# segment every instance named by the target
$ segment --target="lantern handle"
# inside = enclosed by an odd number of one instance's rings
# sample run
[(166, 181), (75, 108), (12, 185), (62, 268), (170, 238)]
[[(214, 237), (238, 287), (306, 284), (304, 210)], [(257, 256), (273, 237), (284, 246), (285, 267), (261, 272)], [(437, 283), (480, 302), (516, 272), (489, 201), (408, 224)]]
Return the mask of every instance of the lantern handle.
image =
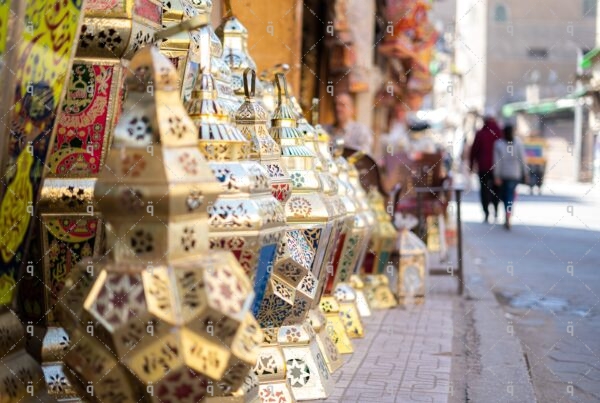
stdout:
[(170, 37), (174, 36), (182, 32), (189, 32), (210, 25), (210, 15), (206, 13), (195, 16), (195, 17), (183, 20), (181, 23), (172, 26), (158, 31), (153, 35), (156, 40), (166, 39)]
[(356, 151), (348, 157), (347, 156), (347, 161), (351, 164), (356, 164), (356, 162), (360, 160), (365, 154), (363, 151)]
[(338, 139), (335, 139), (333, 144), (332, 146), (333, 156), (336, 158), (340, 157), (343, 155), (344, 145), (344, 139), (340, 138), (336, 138)]
[(311, 112), (312, 118), (312, 125), (316, 127), (319, 123), (319, 109), (318, 111), (319, 103), (319, 99), (317, 98), (313, 98), (312, 101), (312, 108)]
[[(256, 77), (256, 73), (254, 69), (248, 67), (244, 71), (243, 75), (244, 91), (246, 98), (254, 98), (255, 96)], [(248, 82), (248, 75), (251, 75), (251, 79), (250, 82)]]
[(233, 15), (233, 12), (231, 4), (231, 0), (224, 0), (224, 5), (225, 11), (224, 18), (228, 17)]
[(286, 100), (288, 97), (287, 82), (284, 74), (282, 73), (276, 73), (275, 76), (275, 80), (274, 80), (278, 90), (278, 103), (279, 105), (283, 104), (283, 101), (282, 96), (285, 96)]

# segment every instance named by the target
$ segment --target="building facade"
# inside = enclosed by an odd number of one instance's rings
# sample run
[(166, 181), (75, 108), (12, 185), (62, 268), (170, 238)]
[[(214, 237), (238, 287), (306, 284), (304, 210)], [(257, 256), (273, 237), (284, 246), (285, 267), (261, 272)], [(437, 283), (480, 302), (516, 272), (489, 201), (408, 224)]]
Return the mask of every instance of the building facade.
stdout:
[(596, 45), (596, 20), (597, 2), (593, 0), (545, 0), (541, 2), (530, 2), (519, 0), (458, 0), (456, 10), (456, 59), (457, 69), (462, 78), (463, 86), (461, 96), (465, 107), (482, 109), (488, 106), (499, 112), (504, 104), (519, 101), (561, 97), (574, 91), (578, 53), (587, 51)]

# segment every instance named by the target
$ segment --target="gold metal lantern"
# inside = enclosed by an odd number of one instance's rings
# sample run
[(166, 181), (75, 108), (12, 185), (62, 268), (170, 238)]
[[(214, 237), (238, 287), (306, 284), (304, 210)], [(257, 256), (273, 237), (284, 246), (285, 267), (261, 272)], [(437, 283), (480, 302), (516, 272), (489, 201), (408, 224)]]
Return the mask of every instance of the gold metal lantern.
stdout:
[[(198, 73), (198, 61), (200, 49), (198, 31), (195, 30), (190, 32), (184, 32), (165, 38), (160, 45), (160, 49), (163, 54), (168, 57), (176, 68), (179, 80), (179, 86), (183, 101), (186, 102), (190, 99), (195, 79)], [(168, 28), (175, 26), (185, 20), (197, 16), (200, 12), (198, 8), (194, 7), (194, 3), (188, 0), (162, 0), (163, 13), (162, 26)]]
[(198, 149), (196, 129), (181, 103), (176, 71), (170, 61), (154, 47), (146, 47), (137, 53), (131, 61), (125, 81), (127, 89), (123, 112), (115, 129), (112, 147), (95, 186), (95, 197), (107, 223), (107, 244), (110, 256), (82, 261), (70, 275), (60, 296), (59, 309), (73, 346), (64, 357), (65, 364), (74, 375), (71, 380), (84, 399), (95, 401), (163, 401), (194, 402), (210, 395), (226, 395), (242, 386), (257, 357), (257, 347), (263, 335), (250, 310), (253, 293), (251, 283), (231, 252), (209, 251), (207, 206), (216, 200), (221, 188)]
[[(229, 250), (233, 252), (252, 280), (254, 285), (255, 298), (252, 309), (254, 314), (258, 313), (273, 267), (277, 247), (282, 237), (285, 226), (285, 217), (283, 207), (272, 195), (268, 171), (255, 160), (250, 160), (250, 141), (234, 126), (229, 122), (229, 118), (217, 97), (215, 81), (210, 72), (211, 59), (209, 52), (210, 37), (208, 31), (202, 31), (199, 38), (202, 51), (200, 59), (201, 74), (197, 78), (192, 96), (187, 105), (188, 112), (198, 129), (198, 145), (217, 179), (222, 185), (222, 193), (209, 210), (210, 241), (211, 249)], [(239, 113), (243, 114), (247, 105), (243, 105)]]
[[(329, 338), (336, 346), (340, 354), (353, 353), (353, 347), (347, 333), (339, 311), (339, 304), (331, 294), (340, 280), (339, 269), (343, 260), (348, 264), (343, 254), (347, 239), (352, 236), (356, 237), (360, 235), (364, 229), (359, 226), (355, 227), (356, 215), (356, 204), (349, 196), (347, 190), (347, 184), (340, 179), (338, 167), (331, 152), (330, 136), (319, 124), (314, 125), (317, 135), (317, 145), (326, 165), (328, 170), (336, 181), (338, 195), (346, 213), (343, 221), (336, 248), (333, 254), (333, 266), (328, 265), (323, 284), (323, 293), (319, 302), (319, 309), (325, 314), (327, 322), (326, 328)], [(314, 121), (318, 123), (318, 115), (313, 107)], [(359, 224), (363, 222), (359, 217)]]
[(281, 310), (280, 314), (286, 315), (277, 335), (278, 341), (282, 346), (288, 369), (287, 374), (296, 400), (306, 400), (324, 398), (328, 395), (331, 384), (331, 378), (323, 357), (319, 350), (312, 327), (306, 323), (308, 312), (317, 296), (319, 274), (323, 268), (333, 225), (331, 209), (322, 192), (322, 183), (314, 165), (315, 155), (304, 144), (303, 136), (296, 126), (296, 115), (288, 96), (285, 76), (279, 72), (276, 76), (276, 84), (278, 88), (278, 103), (272, 118), (270, 133), (281, 149), (281, 159), (292, 179), (292, 193), (285, 206), (287, 222), (290, 227), (285, 239), (288, 244), (304, 244), (301, 248), (288, 249), (293, 253), (288, 253), (283, 249), (282, 254), (276, 263), (273, 276), (280, 284), (280, 289), (287, 288), (294, 298), (291, 311)]
[[(370, 250), (373, 233), (378, 224), (374, 210), (372, 210), (368, 202), (368, 197), (360, 182), (359, 173), (354, 164), (358, 156), (363, 154), (359, 152), (354, 156), (350, 156), (347, 160), (347, 166), (343, 169), (347, 169), (349, 181), (353, 188), (355, 197), (359, 206), (359, 210), (366, 219), (367, 227), (367, 238), (368, 242), (361, 248), (359, 257), (353, 270), (353, 276), (364, 275), (364, 270), (365, 258)], [(356, 302), (361, 316), (370, 316), (371, 312), (369, 304), (364, 292), (364, 288), (361, 279), (355, 279), (354, 282), (359, 288), (355, 288), (356, 295)]]
[[(210, 49), (211, 51), (211, 71), (216, 83), (218, 98), (222, 106), (228, 115), (232, 124), (235, 119), (235, 114), (241, 103), (241, 100), (235, 96), (232, 85), (232, 74), (231, 70), (223, 57), (223, 45), (211, 24), (205, 28), (209, 32), (211, 41)], [(200, 3), (207, 13), (211, 13), (213, 4), (212, 0), (194, 0), (193, 3)]]
[[(315, 155), (315, 167), (320, 177), (323, 188), (323, 194), (329, 206), (333, 223), (332, 231), (321, 269), (318, 275), (319, 286), (317, 292), (317, 297), (309, 314), (309, 318), (315, 332), (318, 344), (330, 372), (340, 367), (342, 363), (342, 358), (328, 335), (326, 327), (320, 319), (326, 320), (318, 306), (321, 299), (324, 294), (328, 278), (333, 276), (333, 270), (336, 254), (343, 246), (343, 241), (351, 223), (342, 199), (339, 194), (337, 178), (330, 172), (327, 160), (319, 147), (318, 140), (317, 123), (313, 127), (303, 116), (299, 104), (296, 103), (295, 107), (298, 114), (297, 128), (303, 135), (306, 147), (310, 149)], [(317, 103), (313, 103), (313, 121), (318, 122)]]
[[(292, 309), (296, 294), (285, 282), (279, 279), (280, 271), (275, 271), (268, 281), (266, 297), (262, 300), (258, 310), (257, 317), (265, 335), (254, 370), (259, 380), (259, 395), (263, 402), (277, 401), (283, 403), (295, 401), (286, 374), (286, 362), (282, 349), (277, 340), (277, 332), (288, 314)], [(236, 126), (250, 143), (250, 158), (259, 163), (268, 171), (271, 187), (271, 192), (282, 208), (291, 194), (291, 179), (281, 161), (281, 149), (269, 134), (266, 124), (268, 117), (266, 112), (255, 97), (255, 89), (256, 75), (254, 70), (248, 69), (243, 74), (245, 101), (236, 113)], [(278, 247), (277, 257), (285, 256), (287, 266), (304, 274), (310, 281), (308, 270), (309, 264), (302, 248), (308, 248), (300, 234), (286, 232)], [(297, 238), (300, 242), (287, 242), (288, 236)], [(298, 297), (303, 294), (299, 290)]]
[[(221, 24), (215, 31), (223, 45), (222, 58), (229, 67), (231, 71), (231, 84), (234, 94), (239, 98), (243, 99), (245, 95), (244, 88), (243, 79), (246, 69), (257, 70), (256, 64), (249, 52), (248, 47), (248, 31), (238, 18), (233, 13), (230, 0), (225, 0), (225, 16)], [(254, 83), (255, 89), (256, 100), (260, 103), (263, 91), (262, 84), (259, 80)]]
[[(340, 308), (339, 314), (346, 328), (348, 336), (355, 338), (364, 336), (364, 328), (357, 305), (356, 291), (349, 285), (350, 277), (362, 261), (361, 258), (364, 254), (370, 234), (369, 222), (366, 216), (365, 212), (357, 198), (356, 191), (349, 178), (350, 165), (342, 155), (341, 147), (339, 144), (335, 151), (335, 163), (338, 169), (339, 192), (348, 199), (347, 206), (347, 211), (354, 214), (351, 226), (345, 237), (341, 251), (334, 267), (334, 273), (333, 280), (329, 279), (331, 286), (330, 293), (336, 298)], [(323, 306), (333, 306), (329, 304), (325, 305), (322, 299), (321, 304), (321, 310), (328, 310)]]
[(152, 39), (161, 22), (161, 10), (159, 1), (148, 1), (139, 5), (127, 1), (121, 10), (112, 10), (109, 3), (86, 2), (83, 11), (83, 26), (69, 78), (62, 108), (58, 113), (55, 138), (46, 164), (47, 173), (40, 199), (43, 283), (45, 323), (48, 327), (42, 345), (42, 362), (49, 393), (61, 400), (77, 397), (64, 373), (61, 360), (69, 347), (69, 338), (54, 315), (54, 308), (66, 277), (79, 261), (103, 253), (104, 226), (93, 204), (93, 191), (96, 179), (104, 164), (114, 128), (122, 107), (123, 87), (126, 60), (121, 58), (131, 55), (133, 50), (141, 47)]
[(389, 286), (389, 279), (385, 272), (393, 273), (392, 253), (394, 252), (398, 235), (397, 231), (391, 220), (391, 215), (387, 213), (383, 196), (379, 192), (376, 188), (370, 188), (368, 195), (368, 201), (371, 208), (376, 214), (377, 223), (373, 232), (367, 254), (366, 260), (363, 266), (364, 270), (365, 293), (370, 305), (375, 309), (386, 309), (396, 306), (395, 298)]
[(410, 215), (404, 216), (396, 215), (396, 226), (401, 230), (398, 239), (399, 261), (397, 285), (397, 295), (400, 303), (415, 302), (421, 302), (425, 295), (428, 270), (427, 265), (427, 247), (419, 237), (410, 230), (418, 224), (418, 219)]

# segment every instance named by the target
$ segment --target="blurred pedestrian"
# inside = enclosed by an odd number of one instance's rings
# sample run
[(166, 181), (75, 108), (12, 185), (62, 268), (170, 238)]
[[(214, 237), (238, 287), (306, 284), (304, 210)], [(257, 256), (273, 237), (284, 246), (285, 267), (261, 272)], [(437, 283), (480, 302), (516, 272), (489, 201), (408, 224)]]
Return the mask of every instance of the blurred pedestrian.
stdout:
[(373, 150), (373, 135), (371, 130), (365, 125), (355, 121), (353, 99), (349, 93), (341, 93), (335, 97), (335, 124), (327, 129), (333, 135), (333, 141), (343, 138), (345, 147), (347, 147), (362, 151), (368, 154), (372, 154)]
[(480, 184), (480, 198), (484, 214), (484, 223), (487, 223), (489, 218), (489, 204), (491, 203), (494, 208), (494, 216), (497, 220), (499, 199), (498, 198), (498, 190), (494, 183), (493, 173), (492, 171), (494, 155), (494, 143), (502, 137), (501, 130), (495, 119), (493, 111), (489, 108), (484, 112), (483, 127), (477, 131), (470, 151), (469, 160), (469, 167), (472, 172), (476, 163)]
[(514, 137), (513, 126), (507, 125), (504, 129), (504, 138), (496, 142), (494, 146), (494, 179), (496, 186), (500, 187), (500, 197), (504, 204), (506, 217), (504, 225), (506, 229), (511, 229), (511, 224), (510, 220), (514, 207), (515, 196), (517, 184), (521, 182), (527, 183), (528, 171), (525, 158), (526, 158), (525, 149), (523, 144), (519, 139)]

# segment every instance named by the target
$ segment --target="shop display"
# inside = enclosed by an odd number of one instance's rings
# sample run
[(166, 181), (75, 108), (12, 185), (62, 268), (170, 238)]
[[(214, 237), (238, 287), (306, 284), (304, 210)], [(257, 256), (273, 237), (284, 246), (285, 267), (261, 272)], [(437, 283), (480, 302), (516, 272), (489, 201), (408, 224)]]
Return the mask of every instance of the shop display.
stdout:
[[(332, 145), (330, 136), (319, 123), (318, 100), (313, 100), (310, 123), (301, 110), (317, 91), (330, 94), (335, 85), (312, 79), (314, 86), (295, 94), (285, 77), (288, 72), (299, 89), (308, 65), (272, 63), (257, 78), (257, 65), (265, 62), (247, 42), (256, 24), (235, 15), (228, 0), (214, 4), (223, 21), (216, 30), (210, 25), (213, 0), (0, 0), (0, 80), (5, 83), (0, 112), (11, 124), (0, 126), (0, 170), (4, 179), (0, 188), (0, 333), (0, 370), (0, 402), (58, 401), (125, 402), (289, 403), (329, 398), (333, 389), (333, 373), (344, 368), (344, 358), (365, 335), (364, 319), (372, 310), (396, 306), (388, 278), (394, 250), (400, 249), (397, 297), (403, 302), (425, 296), (428, 249), (410, 232), (411, 220), (401, 219), (399, 236), (386, 210), (383, 195), (376, 189), (363, 190), (353, 157), (343, 158), (343, 142)], [(409, 49), (400, 59), (414, 69), (403, 84), (407, 93), (423, 96), (429, 86), (425, 67), (433, 32), (416, 22), (424, 21), (422, 1), (397, 0), (409, 13), (400, 19), (391, 54), (397, 56), (403, 43)], [(324, 59), (310, 62), (323, 73), (345, 75), (341, 67), (354, 65), (351, 34), (347, 1), (333, 1), (329, 10), (337, 17), (329, 23), (340, 38), (323, 40)], [(370, 84), (352, 73), (349, 88), (351, 92)], [(441, 249), (443, 227), (438, 227), (439, 243), (432, 236), (430, 250)]]

